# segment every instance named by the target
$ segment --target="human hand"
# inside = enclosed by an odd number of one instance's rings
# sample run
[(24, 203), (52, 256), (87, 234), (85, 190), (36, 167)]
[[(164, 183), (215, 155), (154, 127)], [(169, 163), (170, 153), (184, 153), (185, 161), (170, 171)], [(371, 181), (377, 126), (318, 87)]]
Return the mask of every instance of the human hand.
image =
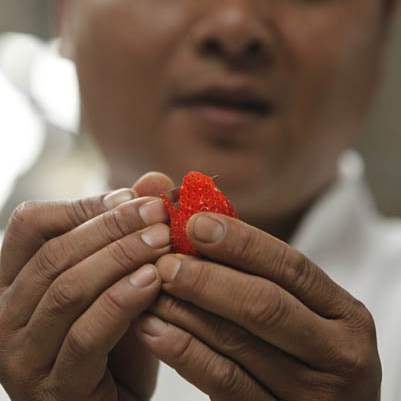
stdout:
[[(23, 204), (14, 212), (5, 235), (0, 258), (0, 381), (13, 401), (54, 401), (81, 400), (136, 401), (149, 399), (154, 387), (157, 365), (148, 353), (137, 349), (127, 353), (127, 344), (132, 337), (132, 323), (154, 300), (159, 293), (161, 281), (152, 263), (169, 251), (169, 232), (166, 213), (160, 199), (148, 196), (135, 199), (132, 191), (127, 189), (116, 194), (71, 202), (32, 202)], [(166, 176), (155, 183), (155, 179), (141, 179), (135, 187), (138, 193), (153, 192), (172, 185)], [(137, 276), (141, 271), (145, 276)]]
[(202, 213), (192, 217), (187, 226), (187, 232), (202, 258), (168, 255), (161, 257), (157, 265), (165, 293), (151, 309), (152, 313), (143, 318), (138, 326), (138, 335), (154, 355), (176, 369), (178, 373), (210, 396), (212, 401), (269, 401), (274, 400), (297, 401), (376, 401), (380, 399), (381, 368), (377, 348), (373, 318), (363, 305), (335, 283), (319, 268), (299, 252), (264, 232), (232, 218), (209, 213)]

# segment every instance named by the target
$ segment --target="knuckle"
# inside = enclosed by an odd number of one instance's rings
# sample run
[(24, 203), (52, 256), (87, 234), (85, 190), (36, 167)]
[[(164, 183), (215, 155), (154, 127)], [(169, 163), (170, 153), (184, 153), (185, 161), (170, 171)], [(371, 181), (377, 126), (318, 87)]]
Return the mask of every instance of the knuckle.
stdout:
[(86, 221), (88, 220), (88, 209), (85, 203), (82, 199), (77, 199), (79, 200), (72, 200), (68, 202), (65, 203), (65, 210), (67, 215), (73, 224), (74, 226), (78, 226), (82, 224)]
[(55, 238), (48, 241), (40, 248), (35, 258), (37, 263), (38, 273), (42, 275), (45, 279), (49, 281), (53, 281), (66, 267), (70, 265), (70, 254), (66, 248), (66, 244), (61, 240), (59, 238)]
[(371, 339), (376, 339), (376, 329), (373, 316), (366, 306), (360, 301), (356, 299), (353, 299), (353, 314), (352, 325), (353, 329), (362, 332), (366, 335), (368, 339), (373, 340)]
[(211, 375), (216, 386), (219, 390), (221, 392), (232, 395), (237, 394), (238, 387), (240, 380), (240, 371), (239, 367), (235, 364), (228, 361), (218, 363), (210, 363), (209, 368), (211, 371)]
[(120, 316), (125, 314), (125, 308), (118, 295), (110, 289), (103, 294), (101, 299), (102, 305), (101, 310), (110, 318), (114, 320)]
[(236, 239), (229, 247), (228, 251), (242, 260), (249, 260), (255, 258), (255, 252), (258, 252), (259, 247), (255, 245), (257, 237), (254, 231), (239, 224)]
[(131, 270), (133, 265), (137, 263), (141, 259), (139, 254), (138, 245), (136, 244), (131, 244), (131, 246), (126, 246), (125, 242), (121, 240), (115, 241), (106, 248), (112, 260), (120, 267), (123, 274), (128, 274)]
[(261, 285), (259, 289), (256, 287), (251, 291), (249, 293), (248, 299), (243, 304), (243, 309), (242, 313), (244, 317), (244, 321), (251, 327), (257, 328), (259, 329), (268, 327), (272, 328), (282, 323), (286, 320), (288, 313), (282, 291), (276, 285)]
[(183, 312), (183, 305), (181, 301), (180, 301), (176, 298), (162, 294), (161, 296), (160, 294), (157, 304), (165, 311), (167, 316), (174, 316)]
[(333, 347), (332, 358), (335, 370), (343, 380), (343, 385), (352, 385), (373, 377), (371, 373), (375, 372), (374, 377), (381, 378), (382, 374), (380, 360), (377, 351), (377, 345), (376, 330), (374, 320), (368, 309), (359, 301), (353, 299), (354, 307), (353, 317), (352, 321), (345, 320), (345, 324), (347, 325), (341, 347)]
[(301, 288), (305, 290), (309, 290), (312, 287), (314, 280), (310, 263), (306, 257), (301, 252), (295, 251), (288, 246), (285, 245), (275, 264), (280, 276), (285, 277), (285, 281), (292, 284), (293, 288)]
[(210, 279), (210, 270), (208, 262), (202, 261), (197, 261), (195, 262), (189, 262), (191, 263), (195, 263), (191, 266), (193, 267), (191, 276), (190, 289), (192, 293), (197, 295), (204, 294)]
[(230, 354), (241, 355), (247, 352), (248, 345), (250, 341), (250, 337), (248, 333), (244, 330), (238, 326), (232, 325), (234, 324), (229, 324), (222, 319), (216, 318), (214, 321), (211, 331), (219, 343), (219, 347), (224, 350), (225, 354)]
[(53, 316), (56, 316), (63, 313), (77, 309), (83, 303), (84, 299), (84, 292), (79, 289), (78, 280), (73, 280), (67, 277), (61, 277), (57, 280), (50, 286), (48, 296), (48, 301), (47, 312)]
[(91, 354), (93, 352), (90, 331), (85, 331), (80, 330), (73, 326), (68, 334), (66, 338), (67, 357), (71, 360), (78, 360), (82, 359), (82, 356)]
[[(299, 392), (299, 401), (308, 401), (314, 399), (321, 401), (333, 401), (338, 399), (338, 390), (342, 384), (338, 377), (332, 374), (324, 372), (319, 372), (315, 370), (307, 368), (298, 369), (294, 379), (297, 384), (297, 387), (303, 389), (303, 391)], [(289, 390), (292, 394), (292, 389)]]
[(175, 345), (171, 350), (172, 354), (172, 358), (173, 358), (177, 365), (184, 366), (188, 366), (191, 360), (191, 355), (193, 347), (194, 338), (191, 334), (186, 332), (182, 332), (181, 339)]
[(363, 353), (361, 352), (360, 348), (356, 349), (352, 346), (353, 350), (348, 350), (346, 357), (343, 353), (342, 360), (343, 371), (347, 373), (345, 376), (351, 379), (352, 378), (363, 376), (369, 368), (369, 364), (367, 359)]
[[(354, 384), (362, 379), (371, 376), (373, 371), (375, 371), (379, 367), (380, 363), (376, 364), (375, 362), (377, 361), (369, 350), (364, 341), (358, 338), (353, 341), (345, 340), (341, 346), (336, 349), (334, 357), (331, 358), (334, 370), (342, 381), (339, 383), (346, 386), (350, 384)], [(343, 345), (345, 341), (347, 345)]]
[(37, 215), (37, 210), (40, 202), (32, 201), (24, 201), (16, 207), (11, 216), (10, 223), (10, 227), (24, 227), (28, 224), (31, 224), (34, 219)]
[(377, 336), (376, 325), (372, 314), (365, 306), (362, 320), (363, 320), (364, 324), (363, 327), (369, 341), (372, 342), (376, 343), (377, 341)]
[(98, 229), (101, 234), (109, 241), (113, 241), (119, 238), (123, 237), (129, 233), (128, 229), (124, 225), (124, 219), (119, 209), (114, 209), (109, 212), (102, 215), (101, 223), (98, 224)]
[(84, 199), (72, 200), (64, 204), (66, 213), (70, 220), (74, 226), (78, 226), (82, 224), (103, 212), (104, 212), (103, 201), (103, 196), (97, 197), (88, 199)]

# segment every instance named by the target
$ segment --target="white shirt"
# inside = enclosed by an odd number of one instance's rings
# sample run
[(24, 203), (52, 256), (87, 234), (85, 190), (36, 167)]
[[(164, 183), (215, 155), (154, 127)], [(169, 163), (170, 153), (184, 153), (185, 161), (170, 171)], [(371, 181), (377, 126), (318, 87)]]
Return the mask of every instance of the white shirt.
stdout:
[(42, 147), (44, 138), (43, 126), (42, 122), (35, 114), (25, 96), (17, 91), (5, 77), (0, 70), (0, 109), (1, 113), (0, 126), (0, 211), (3, 204), (12, 190), (16, 178), (29, 169), (37, 157)]
[[(330, 189), (314, 206), (302, 222), (291, 242), (293, 246), (301, 251), (328, 273), (330, 277), (364, 303), (374, 316), (377, 330), (379, 351), (383, 367), (382, 401), (401, 401), (401, 219), (387, 219), (378, 215), (364, 179), (363, 162), (355, 152), (347, 152), (339, 161), (337, 182)], [(162, 363), (158, 385), (153, 401), (207, 401), (209, 398), (177, 375), (171, 368)]]

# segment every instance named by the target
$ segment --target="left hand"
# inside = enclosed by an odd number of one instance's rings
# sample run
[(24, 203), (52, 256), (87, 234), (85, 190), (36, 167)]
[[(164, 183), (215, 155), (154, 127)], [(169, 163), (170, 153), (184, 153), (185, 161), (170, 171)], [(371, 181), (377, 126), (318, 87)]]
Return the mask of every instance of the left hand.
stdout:
[(177, 372), (204, 392), (214, 401), (269, 401), (274, 400), (297, 401), (378, 401), (380, 397), (381, 369), (377, 348), (374, 322), (368, 310), (358, 301), (331, 280), (322, 270), (293, 248), (264, 232), (235, 219), (211, 213), (201, 213), (192, 217), (186, 228), (191, 240), (203, 258), (167, 255), (159, 259), (157, 266), (163, 281), (163, 289), (169, 295), (163, 295), (137, 328), (137, 333), (154, 355), (177, 370)]

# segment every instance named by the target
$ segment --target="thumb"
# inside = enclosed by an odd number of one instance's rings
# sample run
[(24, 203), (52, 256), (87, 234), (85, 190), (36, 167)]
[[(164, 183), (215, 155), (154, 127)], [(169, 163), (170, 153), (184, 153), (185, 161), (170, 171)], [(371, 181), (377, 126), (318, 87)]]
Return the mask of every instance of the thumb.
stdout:
[(175, 184), (171, 178), (164, 174), (159, 172), (149, 172), (138, 179), (132, 188), (135, 193), (140, 197), (147, 196), (159, 196), (161, 193), (166, 192), (174, 188)]

